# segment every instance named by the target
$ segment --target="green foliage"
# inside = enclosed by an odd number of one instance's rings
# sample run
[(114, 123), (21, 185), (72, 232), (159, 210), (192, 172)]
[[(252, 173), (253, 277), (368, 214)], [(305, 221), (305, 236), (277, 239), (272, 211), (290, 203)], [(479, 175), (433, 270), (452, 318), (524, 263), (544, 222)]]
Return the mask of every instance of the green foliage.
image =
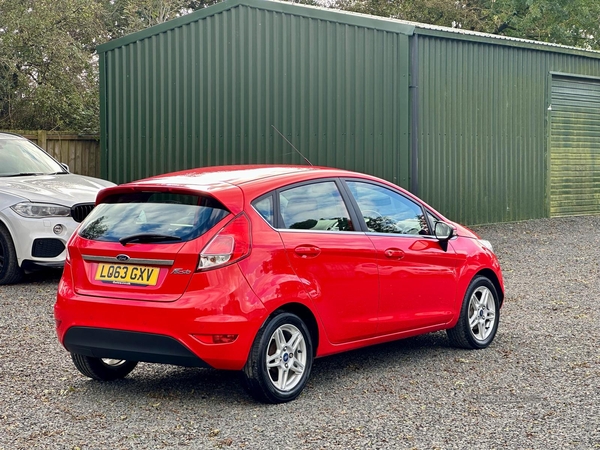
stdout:
[(368, 14), (450, 27), (459, 27), (465, 29), (527, 39), (536, 40), (591, 49), (600, 49), (600, 2), (595, 0), (409, 0), (340, 0), (332, 7)]
[(103, 5), (105, 12), (105, 21), (108, 35), (111, 39), (120, 37), (167, 21), (181, 16), (193, 11), (207, 7), (220, 1), (221, 0), (102, 0)]
[(586, 48), (599, 49), (600, 29), (600, 3), (595, 0), (495, 0), (485, 11), (489, 18), (483, 31), (511, 36), (543, 41)]
[(99, 4), (86, 0), (63, 0), (59, 2), (50, 0), (0, 0), (0, 16), (2, 20), (0, 26), (0, 129), (23, 129), (74, 130), (89, 131), (98, 127), (98, 111), (97, 90), (98, 80), (96, 62), (92, 56), (92, 51), (101, 31)]

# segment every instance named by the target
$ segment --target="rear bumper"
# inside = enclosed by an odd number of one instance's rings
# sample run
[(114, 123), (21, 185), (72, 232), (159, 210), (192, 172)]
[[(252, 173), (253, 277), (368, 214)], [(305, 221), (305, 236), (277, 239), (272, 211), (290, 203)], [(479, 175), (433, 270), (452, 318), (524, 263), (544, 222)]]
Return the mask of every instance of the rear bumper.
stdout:
[(210, 367), (208, 364), (194, 354), (186, 347), (172, 337), (155, 334), (87, 327), (71, 327), (66, 332), (63, 343), (66, 349), (72, 353), (99, 358), (109, 358), (156, 363), (170, 364), (193, 367)]
[[(72, 288), (71, 264), (66, 264), (63, 275), (58, 287), (57, 299), (54, 309), (58, 337), (63, 346), (71, 352), (88, 356), (161, 363), (232, 370), (239, 370), (243, 368), (257, 332), (268, 315), (266, 310), (249, 286), (236, 264), (218, 271), (195, 274), (185, 294), (175, 302), (158, 302), (77, 295)], [(215, 335), (235, 335), (235, 341), (226, 343), (212, 343)]]

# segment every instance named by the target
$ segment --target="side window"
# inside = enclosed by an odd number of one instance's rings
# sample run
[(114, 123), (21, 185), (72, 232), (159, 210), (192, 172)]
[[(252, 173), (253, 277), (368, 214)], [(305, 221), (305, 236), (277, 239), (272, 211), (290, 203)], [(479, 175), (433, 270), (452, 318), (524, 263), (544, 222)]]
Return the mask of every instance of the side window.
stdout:
[(421, 206), (393, 190), (378, 185), (356, 181), (348, 181), (347, 184), (359, 207), (369, 230), (375, 232), (401, 234), (429, 234), (427, 223)]
[(274, 226), (274, 215), (273, 198), (271, 194), (269, 196), (258, 200), (253, 202), (253, 206), (264, 219), (272, 226)]
[(347, 208), (335, 183), (330, 181), (302, 185), (281, 191), (279, 199), (281, 216), (286, 229), (297, 229), (331, 231), (354, 231)]

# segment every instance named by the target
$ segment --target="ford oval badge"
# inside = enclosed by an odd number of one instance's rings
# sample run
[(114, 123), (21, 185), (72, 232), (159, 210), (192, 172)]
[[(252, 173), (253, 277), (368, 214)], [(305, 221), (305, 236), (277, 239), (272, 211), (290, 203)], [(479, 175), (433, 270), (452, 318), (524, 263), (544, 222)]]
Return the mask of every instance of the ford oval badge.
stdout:
[(117, 260), (123, 262), (127, 261), (131, 258), (127, 255), (123, 254), (120, 254), (116, 256), (116, 258)]

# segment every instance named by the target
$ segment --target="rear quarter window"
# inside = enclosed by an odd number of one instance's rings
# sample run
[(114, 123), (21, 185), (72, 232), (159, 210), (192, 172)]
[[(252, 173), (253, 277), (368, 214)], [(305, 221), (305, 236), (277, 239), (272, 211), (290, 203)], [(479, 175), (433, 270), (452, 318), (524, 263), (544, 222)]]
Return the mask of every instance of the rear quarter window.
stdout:
[(114, 242), (127, 237), (136, 235), (147, 236), (155, 235), (169, 236), (178, 241), (188, 241), (196, 238), (204, 234), (230, 213), (220, 202), (210, 197), (184, 194), (157, 192), (136, 192), (125, 194), (115, 195), (106, 199), (93, 210), (81, 226), (79, 233), (81, 237), (92, 240)]
[(274, 214), (273, 199), (272, 194), (268, 196), (257, 200), (252, 203), (252, 204), (256, 210), (271, 226), (275, 226), (274, 221)]

